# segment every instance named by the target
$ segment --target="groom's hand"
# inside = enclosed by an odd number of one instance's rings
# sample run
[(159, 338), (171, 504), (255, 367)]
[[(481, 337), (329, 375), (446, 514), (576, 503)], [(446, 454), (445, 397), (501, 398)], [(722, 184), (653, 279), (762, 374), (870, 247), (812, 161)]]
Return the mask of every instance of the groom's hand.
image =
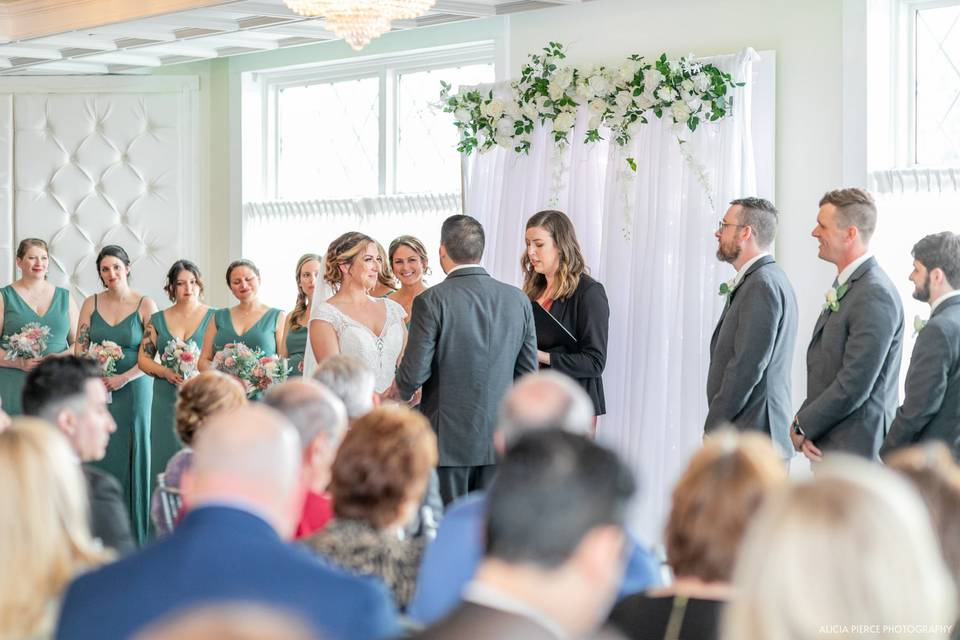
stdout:
[(396, 385), (395, 379), (391, 384), (381, 395), (382, 399), (387, 400), (402, 401)]

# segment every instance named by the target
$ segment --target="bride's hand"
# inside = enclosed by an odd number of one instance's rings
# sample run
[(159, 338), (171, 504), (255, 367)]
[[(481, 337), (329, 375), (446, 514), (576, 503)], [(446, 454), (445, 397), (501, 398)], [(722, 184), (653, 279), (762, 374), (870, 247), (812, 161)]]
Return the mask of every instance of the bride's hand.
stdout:
[(408, 402), (409, 406), (414, 407), (418, 406), (420, 404), (422, 397), (422, 388), (418, 388), (411, 398)]

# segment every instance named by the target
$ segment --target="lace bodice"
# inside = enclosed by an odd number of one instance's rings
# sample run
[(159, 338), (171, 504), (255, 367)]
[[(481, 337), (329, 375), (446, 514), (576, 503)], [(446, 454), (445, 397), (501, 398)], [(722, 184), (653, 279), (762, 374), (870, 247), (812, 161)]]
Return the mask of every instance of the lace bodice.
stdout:
[(378, 393), (385, 391), (391, 384), (395, 376), (397, 361), (403, 347), (405, 327), (404, 322), (405, 312), (402, 306), (395, 302), (385, 298), (381, 299), (386, 307), (386, 320), (380, 335), (376, 335), (366, 326), (342, 312), (334, 306), (326, 302), (317, 303), (312, 309), (311, 320), (318, 319), (329, 323), (337, 334), (341, 353), (359, 359), (374, 371), (376, 380), (375, 387)]

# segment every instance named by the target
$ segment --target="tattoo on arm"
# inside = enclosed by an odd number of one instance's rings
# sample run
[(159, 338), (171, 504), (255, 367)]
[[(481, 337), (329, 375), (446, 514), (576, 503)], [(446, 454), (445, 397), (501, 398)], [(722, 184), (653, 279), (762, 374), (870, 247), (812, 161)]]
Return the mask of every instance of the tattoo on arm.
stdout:
[(144, 352), (149, 358), (153, 359), (156, 355), (158, 350), (155, 344), (155, 332), (152, 323), (148, 323), (141, 343)]
[(81, 346), (82, 351), (86, 352), (90, 345), (90, 327), (85, 323), (81, 323), (78, 329), (76, 342)]

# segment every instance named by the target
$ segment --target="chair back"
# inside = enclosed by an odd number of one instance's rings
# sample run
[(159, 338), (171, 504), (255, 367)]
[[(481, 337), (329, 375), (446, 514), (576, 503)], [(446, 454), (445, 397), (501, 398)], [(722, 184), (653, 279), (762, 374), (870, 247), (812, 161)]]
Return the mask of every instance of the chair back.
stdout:
[(161, 504), (162, 514), (162, 527), (166, 530), (162, 533), (168, 533), (172, 532), (175, 526), (177, 517), (180, 511), (182, 503), (182, 496), (178, 488), (168, 486), (165, 477), (166, 473), (160, 473), (157, 478), (158, 482), (157, 488)]

